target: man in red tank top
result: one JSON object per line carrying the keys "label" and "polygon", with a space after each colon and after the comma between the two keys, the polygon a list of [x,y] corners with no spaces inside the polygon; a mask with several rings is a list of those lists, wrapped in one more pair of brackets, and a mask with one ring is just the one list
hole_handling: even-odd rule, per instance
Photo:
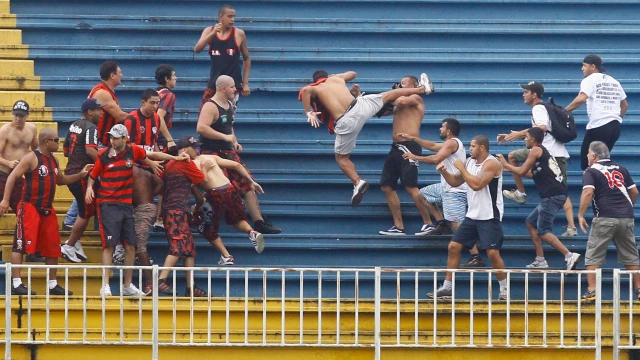
{"label": "man in red tank top", "polygon": [[[93,164],[88,164],[78,173],[74,175],[63,175],[59,168],[58,162],[52,153],[58,150],[59,139],[54,129],[46,128],[40,132],[38,139],[38,148],[24,156],[11,173],[7,181],[6,188],[0,207],[0,216],[7,212],[12,191],[18,179],[25,177],[25,183],[22,193],[22,198],[17,210],[16,219],[16,229],[11,258],[11,264],[21,264],[25,253],[32,254],[39,250],[47,265],[56,265],[61,254],[60,247],[60,237],[56,214],[53,208],[53,202],[57,185],[69,185],[85,177],[92,168]],[[12,295],[27,295],[30,290],[22,284],[19,267],[12,270]],[[50,295],[72,295],[71,291],[66,290],[56,283],[56,268],[49,269],[50,277],[48,288]],[[32,295],[36,294],[31,290]]]}
{"label": "man in red tank top", "polygon": [[[205,47],[210,46],[208,52],[211,57],[211,69],[208,83],[203,95],[200,108],[209,100],[212,98],[216,91],[215,82],[220,75],[227,75],[233,78],[238,92],[244,96],[250,96],[249,77],[251,66],[251,61],[247,45],[246,35],[244,31],[233,26],[235,21],[235,9],[229,5],[224,5],[218,10],[219,22],[214,26],[208,27],[204,29],[199,40],[194,47],[194,52],[198,53],[205,49]],[[242,73],[241,71],[239,54],[242,53]]]}
{"label": "man in red tank top", "polygon": [[128,115],[120,108],[118,100],[115,94],[115,89],[121,82],[122,76],[122,72],[117,62],[113,61],[105,61],[100,68],[100,74],[102,82],[96,85],[90,92],[88,98],[96,98],[103,106],[102,110],[103,114],[98,123],[98,135],[101,145],[105,147],[109,145],[109,140],[108,131],[117,123],[123,122]]}

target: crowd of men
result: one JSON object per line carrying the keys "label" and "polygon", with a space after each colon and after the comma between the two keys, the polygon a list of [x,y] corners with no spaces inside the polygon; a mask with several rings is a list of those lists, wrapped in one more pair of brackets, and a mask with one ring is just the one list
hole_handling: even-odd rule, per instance
{"label": "crowd of men", "polygon": [[[62,149],[69,162],[63,172],[55,155],[61,141],[55,131],[46,128],[37,133],[35,126],[27,121],[31,108],[24,100],[14,103],[12,122],[0,128],[0,187],[3,191],[0,216],[12,208],[18,218],[11,262],[20,265],[24,254],[41,254],[46,264],[57,264],[60,256],[72,262],[87,261],[80,240],[92,217],[96,216],[102,243],[102,264],[109,266],[116,260],[130,267],[136,260],[145,267],[152,263],[146,248],[150,228],[164,229],[169,248],[164,265],[172,268],[181,258],[187,268],[194,265],[196,254],[192,226],[221,253],[219,265],[234,265],[234,258],[226,249],[218,233],[222,217],[237,230],[246,233],[258,253],[264,251],[264,235],[281,232],[262,217],[257,195],[264,192],[241,160],[242,145],[237,140],[233,126],[240,95],[250,96],[249,77],[251,63],[245,33],[234,26],[235,10],[226,4],[219,10],[219,23],[204,30],[193,50],[198,53],[206,48],[211,57],[210,77],[202,98],[196,129],[199,139],[189,136],[175,140],[171,134],[176,97],[171,90],[178,84],[174,68],[160,64],[154,74],[159,87],[142,92],[140,107],[128,113],[122,110],[115,92],[124,77],[118,63],[109,60],[100,67],[101,82],[89,91],[81,106],[82,118],[71,125]],[[460,267],[462,250],[468,249],[472,256],[463,266],[485,266],[478,249],[485,250],[493,268],[505,269],[500,253],[503,240],[502,218],[504,211],[503,197],[523,204],[527,200],[522,177],[532,177],[542,201],[525,220],[537,255],[528,268],[548,268],[542,245],[542,240],[564,255],[566,269],[574,270],[583,256],[569,251],[551,230],[557,211],[564,209],[569,229],[562,236],[577,236],[567,182],[567,149],[554,136],[549,114],[543,102],[544,86],[534,81],[522,85],[524,103],[532,108],[531,128],[496,136],[499,144],[524,138],[526,148],[511,152],[507,157],[490,155],[489,138],[480,134],[472,138],[468,157],[460,136],[463,125],[454,118],[443,119],[439,132],[440,142],[419,138],[425,107],[422,95],[431,95],[435,90],[427,74],[404,77],[386,93],[362,95],[358,86],[346,87],[357,75],[353,71],[332,75],[320,69],[313,74],[313,83],[300,89],[299,96],[309,123],[316,129],[323,121],[335,138],[335,160],[353,184],[352,207],[360,204],[370,184],[360,177],[350,159],[359,132],[371,117],[393,115],[392,145],[384,164],[380,183],[393,218],[393,225],[379,234],[393,236],[406,235],[397,189],[399,179],[421,214],[423,225],[414,235],[427,236],[454,233],[449,246],[448,269]],[[586,102],[589,120],[581,151],[584,186],[578,214],[579,227],[586,233],[588,225],[584,217],[591,202],[595,216],[585,256],[587,269],[601,267],[609,241],[615,241],[620,262],[630,269],[640,269],[633,231],[633,208],[638,192],[626,168],[609,159],[628,106],[625,93],[618,81],[606,74],[600,56],[591,54],[583,59],[583,79],[578,96],[566,108],[570,112]],[[63,229],[70,230],[69,237],[62,245],[53,204],[57,185],[67,185],[75,199]],[[145,270],[140,290],[132,282],[132,270],[124,271],[123,290],[125,297],[152,293],[151,273]],[[441,175],[440,181],[420,189],[418,185],[418,167],[420,162],[433,165]],[[22,283],[19,268],[12,273],[12,295],[35,294]],[[48,290],[51,295],[73,294],[56,283],[56,269],[51,269]],[[444,282],[430,297],[443,298],[452,296],[451,273]],[[191,274],[187,274],[186,296],[208,296],[205,291],[197,287]],[[169,271],[161,272],[157,291],[170,294],[174,292],[168,280]],[[503,172],[511,172],[517,187],[513,190],[502,190]],[[500,299],[506,298],[508,291],[504,273],[497,273]],[[100,295],[111,296],[108,275],[100,288]],[[587,300],[595,296],[594,278],[588,278]],[[189,208],[190,194],[195,197],[195,205]],[[247,222],[245,207],[253,222]],[[640,288],[640,277],[636,277],[636,288]],[[423,156],[423,148],[433,153]]]}

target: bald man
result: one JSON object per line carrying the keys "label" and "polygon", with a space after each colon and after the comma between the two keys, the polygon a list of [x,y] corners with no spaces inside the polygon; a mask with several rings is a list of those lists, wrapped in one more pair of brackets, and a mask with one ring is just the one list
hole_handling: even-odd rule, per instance
{"label": "bald man", "polygon": [[[233,127],[234,118],[233,101],[236,91],[235,81],[230,76],[222,75],[216,79],[216,93],[202,108],[197,125],[197,131],[200,136],[199,140],[202,144],[202,154],[209,155],[216,155],[223,159],[235,161],[240,164],[251,174],[239,157],[238,153],[242,151],[242,147],[236,139]],[[240,194],[254,222],[253,227],[256,231],[265,234],[274,234],[281,233],[280,229],[274,227],[263,219],[256,194],[249,180],[233,169],[224,169],[225,175]]]}
{"label": "bald man", "polygon": [[[58,150],[59,138],[54,130],[47,128],[41,131],[38,137],[38,147],[24,156],[9,175],[0,208],[0,216],[5,214],[10,204],[11,193],[18,179],[25,177],[24,190],[16,212],[16,228],[11,260],[11,264],[21,264],[24,253],[31,254],[40,251],[47,265],[56,265],[61,254],[60,247],[60,237],[56,215],[53,205],[56,189],[56,185],[69,185],[85,177],[92,168],[93,164],[88,164],[78,173],[74,175],[63,175],[59,168],[58,162],[53,153]],[[22,284],[19,268],[13,268],[12,273],[13,285],[11,291],[11,295],[27,295],[30,290]],[[48,289],[50,295],[72,295],[71,291],[66,290],[56,283],[56,268],[51,268]],[[36,294],[31,290],[32,295]]]}

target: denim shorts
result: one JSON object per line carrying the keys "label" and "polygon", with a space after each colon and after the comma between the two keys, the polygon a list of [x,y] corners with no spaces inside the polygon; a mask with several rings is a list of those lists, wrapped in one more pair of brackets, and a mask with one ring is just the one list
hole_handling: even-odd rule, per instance
{"label": "denim shorts", "polygon": [[547,198],[542,198],[540,203],[529,215],[526,220],[526,222],[537,228],[537,232],[539,236],[552,232],[553,222],[558,211],[562,209],[567,197],[566,195],[558,195]]}

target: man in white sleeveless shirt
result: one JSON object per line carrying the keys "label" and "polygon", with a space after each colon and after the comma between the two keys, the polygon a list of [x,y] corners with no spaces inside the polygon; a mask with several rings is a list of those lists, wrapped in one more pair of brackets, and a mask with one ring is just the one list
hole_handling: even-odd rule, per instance
{"label": "man in white sleeveless shirt", "polygon": [[[455,160],[454,165],[459,173],[455,174],[450,173],[444,163],[440,163],[436,168],[450,186],[457,187],[467,183],[467,200],[469,207],[465,218],[458,228],[448,247],[447,269],[457,269],[460,265],[460,259],[463,248],[471,248],[478,243],[480,248],[485,249],[494,269],[504,269],[505,265],[500,255],[500,251],[503,240],[502,218],[504,209],[502,191],[502,165],[495,157],[489,154],[489,142],[486,136],[478,135],[471,140],[470,151],[470,157],[465,163],[459,159]],[[431,298],[446,299],[452,297],[452,273],[447,273],[446,278],[442,286],[432,293],[426,295]],[[499,272],[496,276],[500,285],[499,300],[506,300],[508,292],[505,273]]]}

